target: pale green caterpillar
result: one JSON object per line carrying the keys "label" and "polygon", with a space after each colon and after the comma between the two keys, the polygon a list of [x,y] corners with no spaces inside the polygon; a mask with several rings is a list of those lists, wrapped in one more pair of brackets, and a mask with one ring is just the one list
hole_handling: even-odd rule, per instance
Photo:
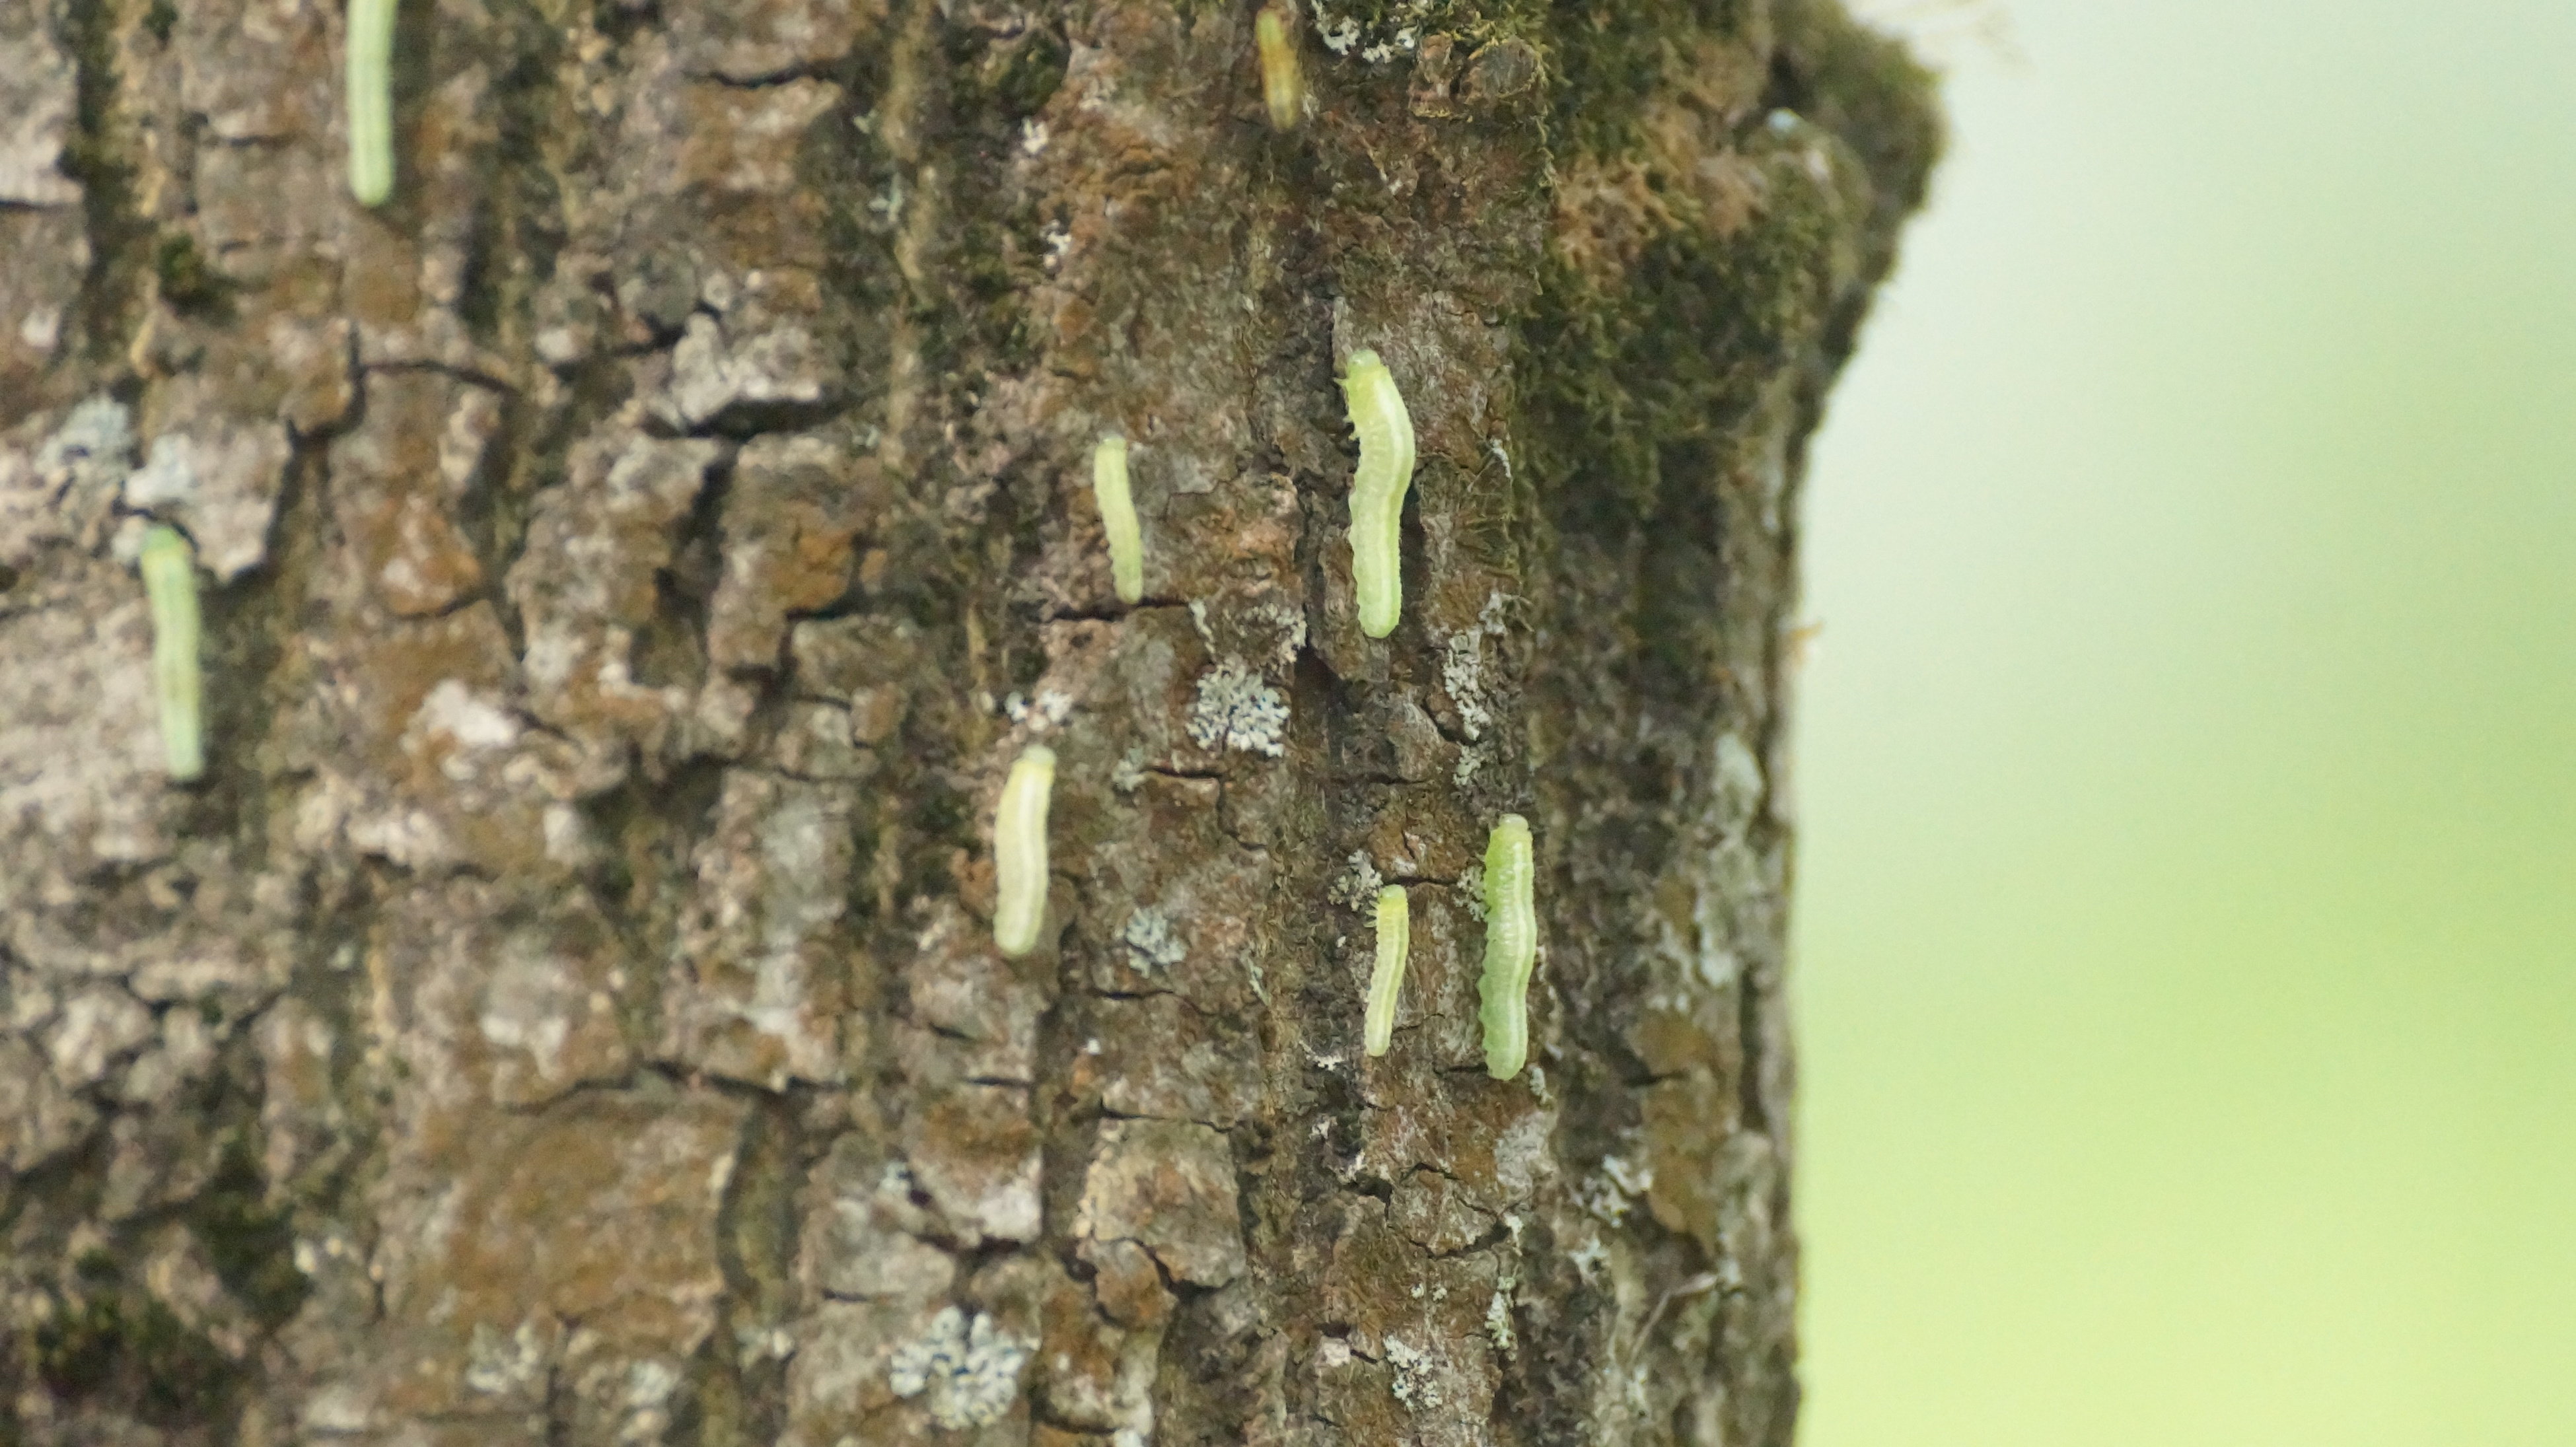
{"label": "pale green caterpillar", "polygon": [[1361,451],[1350,500],[1350,540],[1353,556],[1353,576],[1361,631],[1370,638],[1384,638],[1395,629],[1401,611],[1400,518],[1415,464],[1415,439],[1411,419],[1390,372],[1372,349],[1353,352],[1342,386]]}
{"label": "pale green caterpillar", "polygon": [[350,184],[353,196],[363,206],[376,207],[389,198],[394,177],[392,134],[391,64],[397,0],[348,0],[344,81],[346,93]]}
{"label": "pale green caterpillar", "polygon": [[1528,1047],[1526,994],[1536,955],[1533,849],[1529,827],[1522,815],[1506,814],[1491,831],[1482,869],[1487,937],[1480,991],[1486,1062],[1489,1075],[1501,1081],[1515,1076],[1526,1062]]}
{"label": "pale green caterpillar", "polygon": [[1398,1001],[1409,949],[1409,902],[1405,888],[1391,884],[1377,891],[1375,910],[1376,952],[1364,1017],[1364,1048],[1369,1057],[1383,1056],[1390,1048]]}
{"label": "pale green caterpillar", "polygon": [[1050,748],[1030,744],[1014,762],[1001,793],[994,824],[994,852],[997,880],[994,938],[999,951],[1009,958],[1025,954],[1036,946],[1044,916],[1049,879],[1046,825],[1056,758]]}
{"label": "pale green caterpillar", "polygon": [[1143,597],[1143,549],[1139,522],[1132,498],[1127,459],[1127,441],[1122,435],[1112,433],[1100,438],[1093,455],[1093,485],[1111,557],[1113,581],[1117,597],[1126,604],[1136,604]]}
{"label": "pale green caterpillar", "polygon": [[1303,112],[1306,91],[1296,47],[1285,13],[1277,6],[1265,6],[1256,17],[1256,42],[1267,110],[1274,129],[1284,132],[1294,128]]}
{"label": "pale green caterpillar", "polygon": [[200,777],[204,768],[201,701],[200,614],[192,546],[176,528],[156,523],[147,528],[140,550],[139,566],[154,627],[154,682],[168,774],[173,780],[186,781]]}

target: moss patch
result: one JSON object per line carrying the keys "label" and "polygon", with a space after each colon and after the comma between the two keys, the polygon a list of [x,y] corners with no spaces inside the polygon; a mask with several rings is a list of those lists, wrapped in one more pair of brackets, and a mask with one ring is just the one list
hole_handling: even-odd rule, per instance
{"label": "moss patch", "polygon": [[309,1290],[309,1282],[293,1261],[294,1235],[286,1212],[266,1205],[264,1177],[247,1141],[237,1135],[226,1147],[208,1189],[190,1206],[187,1220],[218,1277],[264,1329],[274,1329],[295,1313]]}
{"label": "moss patch", "polygon": [[58,1398],[77,1399],[113,1395],[146,1421],[167,1426],[202,1424],[227,1416],[232,1385],[239,1375],[236,1364],[202,1334],[191,1329],[159,1301],[135,1292],[108,1290],[74,1299],[30,1332],[25,1351],[38,1383]]}
{"label": "moss patch", "polygon": [[220,321],[228,319],[231,311],[231,286],[211,268],[191,237],[183,233],[164,233],[156,244],[154,260],[161,298],[178,314]]}

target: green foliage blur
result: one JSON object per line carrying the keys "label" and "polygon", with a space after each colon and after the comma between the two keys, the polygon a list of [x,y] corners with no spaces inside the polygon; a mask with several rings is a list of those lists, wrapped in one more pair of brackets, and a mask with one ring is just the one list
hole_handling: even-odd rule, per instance
{"label": "green foliage blur", "polygon": [[2564,1447],[2576,1441],[2576,5],[2564,0],[2005,1],[2009,46],[1981,40],[1944,6],[1862,1],[1945,42],[1953,148],[1818,442],[1807,508],[1808,617],[1822,623],[1799,694],[1796,997],[1802,1040],[1797,1202],[1805,1244],[1806,1447]]}

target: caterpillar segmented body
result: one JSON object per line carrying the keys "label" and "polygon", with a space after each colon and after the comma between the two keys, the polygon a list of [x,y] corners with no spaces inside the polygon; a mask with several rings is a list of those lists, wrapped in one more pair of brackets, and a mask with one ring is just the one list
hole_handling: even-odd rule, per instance
{"label": "caterpillar segmented body", "polygon": [[1402,509],[1415,465],[1415,436],[1409,414],[1391,374],[1373,349],[1353,352],[1342,386],[1361,452],[1350,499],[1353,578],[1361,631],[1370,638],[1385,638],[1395,629],[1401,610],[1400,530]]}
{"label": "caterpillar segmented body", "polygon": [[1123,436],[1113,433],[1100,438],[1093,455],[1093,485],[1110,553],[1115,593],[1122,602],[1133,605],[1143,597],[1143,553],[1141,529],[1133,502],[1127,459],[1127,442]]}
{"label": "caterpillar segmented body", "polygon": [[1378,890],[1375,906],[1376,952],[1364,1017],[1364,1048],[1369,1057],[1383,1056],[1390,1047],[1398,1002],[1409,951],[1409,899],[1403,886],[1390,885]]}
{"label": "caterpillar segmented body", "polygon": [[1000,796],[994,828],[997,899],[994,921],[995,945],[1006,958],[1024,955],[1036,946],[1045,914],[1049,875],[1046,827],[1056,758],[1050,748],[1031,744],[1015,760]]}
{"label": "caterpillar segmented body", "polygon": [[1501,1081],[1515,1077],[1527,1060],[1528,1043],[1526,994],[1536,955],[1533,848],[1528,822],[1518,814],[1506,814],[1491,831],[1483,866],[1487,937],[1480,991],[1486,1063],[1489,1075]]}
{"label": "caterpillar segmented body", "polygon": [[138,562],[154,628],[154,682],[168,775],[178,781],[194,780],[204,769],[201,696],[200,613],[192,545],[176,528],[155,523],[145,531]]}
{"label": "caterpillar segmented body", "polygon": [[376,207],[389,198],[394,177],[392,134],[391,58],[398,0],[348,0],[344,83],[346,91],[350,184],[353,197],[363,206]]}
{"label": "caterpillar segmented body", "polygon": [[1285,15],[1277,6],[1265,6],[1256,17],[1256,43],[1267,111],[1274,129],[1284,132],[1294,128],[1302,114],[1306,91],[1294,38],[1289,31]]}

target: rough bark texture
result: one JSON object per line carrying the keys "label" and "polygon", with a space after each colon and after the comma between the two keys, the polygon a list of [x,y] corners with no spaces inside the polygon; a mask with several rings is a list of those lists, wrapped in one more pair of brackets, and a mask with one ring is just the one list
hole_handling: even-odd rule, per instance
{"label": "rough bark texture", "polygon": [[[328,0],[0,0],[0,1443],[1785,1443],[1795,1411],[1782,927],[1789,826],[1782,755],[1800,446],[1929,165],[1936,135],[1924,76],[1824,0],[1326,2],[1296,20],[1312,109],[1289,135],[1267,128],[1246,4],[1192,0],[402,0],[394,202],[362,212],[343,183],[339,7]],[[1343,532],[1353,458],[1335,360],[1364,345],[1393,367],[1420,433],[1401,628],[1382,643],[1357,632]],[[1474,862],[1501,812],[1535,824],[1543,927],[1529,1072],[1498,1084],[1479,1068]],[[189,788],[162,777],[134,539],[148,514],[184,527],[204,569],[210,774]],[[990,810],[1011,757],[1038,738],[1056,749],[1053,904],[1039,951],[1008,963],[990,947]],[[1392,1054],[1359,1056],[1369,885],[1412,883],[1413,961]],[[1148,598],[1115,603],[1086,459],[1105,428],[1133,438]]]}

